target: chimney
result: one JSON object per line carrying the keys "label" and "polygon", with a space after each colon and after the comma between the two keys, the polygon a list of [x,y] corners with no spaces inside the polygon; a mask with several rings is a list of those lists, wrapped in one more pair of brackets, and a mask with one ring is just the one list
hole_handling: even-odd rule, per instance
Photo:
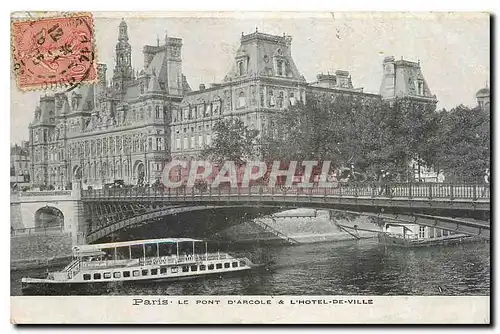
{"label": "chimney", "polygon": [[205,90],[205,84],[200,84],[199,86],[199,90]]}

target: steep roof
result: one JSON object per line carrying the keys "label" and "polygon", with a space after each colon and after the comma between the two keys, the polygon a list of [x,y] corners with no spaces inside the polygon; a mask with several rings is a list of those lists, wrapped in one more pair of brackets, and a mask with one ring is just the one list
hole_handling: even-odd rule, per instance
{"label": "steep roof", "polygon": [[148,89],[147,91],[151,93],[156,92],[160,92],[161,94],[162,90],[160,84],[156,75],[155,71],[153,69],[153,72],[149,81]]}
{"label": "steep roof", "polygon": [[[284,78],[298,80],[304,80],[296,66],[291,53],[291,45],[292,37],[287,35],[279,36],[255,32],[247,35],[242,35],[240,45],[235,55],[235,59],[232,64],[231,68],[224,80],[225,82],[235,80],[249,76],[255,76],[259,75]],[[243,75],[239,74],[239,61],[244,61],[246,71]],[[276,65],[278,62],[284,65],[279,69]]]}

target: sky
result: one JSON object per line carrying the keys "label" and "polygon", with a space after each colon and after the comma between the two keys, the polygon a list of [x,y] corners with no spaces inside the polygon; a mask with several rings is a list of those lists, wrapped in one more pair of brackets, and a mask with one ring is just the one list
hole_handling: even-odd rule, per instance
{"label": "sky", "polygon": [[[438,97],[438,108],[451,108],[460,104],[475,106],[475,92],[487,85],[490,79],[490,23],[488,14],[470,13],[306,13],[211,12],[195,13],[168,13],[160,17],[158,13],[125,13],[100,12],[94,13],[97,56],[98,62],[108,64],[107,79],[112,75],[114,64],[114,51],[118,36],[118,25],[123,17],[127,23],[130,43],[132,47],[132,63],[135,70],[143,69],[142,45],[156,45],[158,37],[164,44],[165,35],[183,38],[182,59],[183,72],[194,91],[202,83],[220,82],[229,70],[239,44],[242,32],[248,34],[256,31],[279,35],[292,35],[292,55],[296,65],[308,82],[314,81],[318,73],[334,72],[339,69],[350,71],[354,87],[364,87],[365,92],[378,93],[382,77],[382,59],[387,56],[414,61],[420,60],[422,71],[432,93]],[[28,140],[28,126],[40,96],[46,92],[22,92],[17,89],[13,76],[11,79],[11,143]]]}

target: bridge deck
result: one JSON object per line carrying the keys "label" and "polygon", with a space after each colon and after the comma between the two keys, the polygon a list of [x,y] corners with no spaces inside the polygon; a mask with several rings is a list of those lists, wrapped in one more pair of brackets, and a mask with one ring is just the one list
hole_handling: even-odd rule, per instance
{"label": "bridge deck", "polygon": [[376,208],[390,208],[394,210],[398,208],[407,210],[422,209],[463,210],[489,212],[490,208],[489,187],[474,185],[466,185],[419,184],[415,185],[375,187],[361,186],[345,186],[337,188],[308,188],[285,188],[281,189],[257,187],[230,189],[209,189],[202,191],[192,188],[161,190],[150,188],[109,189],[91,190],[83,191],[82,196],[83,201],[99,201],[112,202],[133,201],[138,202],[163,201],[173,204],[185,204],[189,205],[203,203],[209,204],[220,203],[254,203],[271,204],[281,203],[291,206],[319,207],[325,205],[329,207],[348,206],[360,206]]}

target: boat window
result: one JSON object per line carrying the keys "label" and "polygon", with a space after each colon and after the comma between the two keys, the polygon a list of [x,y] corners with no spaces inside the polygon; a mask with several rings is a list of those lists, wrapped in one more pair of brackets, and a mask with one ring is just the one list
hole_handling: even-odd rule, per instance
{"label": "boat window", "polygon": [[119,272],[114,272],[113,275],[114,278],[121,278],[121,273]]}
{"label": "boat window", "polygon": [[202,271],[206,270],[206,265],[200,265],[199,269],[201,270],[199,271]]}
{"label": "boat window", "polygon": [[172,267],[171,270],[172,273],[177,273],[178,271],[178,267]]}
{"label": "boat window", "polygon": [[151,269],[151,275],[157,275],[158,273],[158,269]]}
{"label": "boat window", "polygon": [[140,274],[139,270],[134,270],[133,272],[133,276],[136,277],[140,276]]}
{"label": "boat window", "polygon": [[160,243],[159,246],[159,256],[161,257],[166,256],[170,256],[174,254],[176,254],[176,248],[175,250],[176,244],[170,243]]}
{"label": "boat window", "polygon": [[230,263],[224,263],[224,268],[229,268],[230,267]]}
{"label": "boat window", "polygon": [[142,272],[142,276],[147,276],[148,274],[148,270],[147,269],[143,269]]}
{"label": "boat window", "polygon": [[145,244],[145,251],[146,257],[156,257],[157,255],[157,247],[156,243],[152,243],[154,244]]}
{"label": "boat window", "polygon": [[233,268],[238,267],[238,262],[233,262],[232,265]]}
{"label": "boat window", "polygon": [[197,269],[197,265],[192,265],[191,267],[191,271],[197,271],[198,267]]}
{"label": "boat window", "polygon": [[222,264],[221,263],[217,263],[216,265],[216,269],[222,269]]}
{"label": "boat window", "polygon": [[210,264],[209,266],[208,264],[208,269],[211,270],[215,269],[214,268],[214,264]]}
{"label": "boat window", "polygon": [[245,261],[240,261],[240,266],[245,266],[246,265]]}
{"label": "boat window", "polygon": [[136,259],[143,258],[143,246],[141,245],[132,245],[131,248],[131,254],[133,259]]}
{"label": "boat window", "polygon": [[130,277],[130,271],[124,271],[123,273],[123,277]]}
{"label": "boat window", "polygon": [[121,260],[128,259],[130,258],[129,247],[127,246],[125,247],[117,247],[116,250],[116,256],[117,260]]}
{"label": "boat window", "polygon": [[182,272],[188,272],[189,271],[189,267],[187,266],[183,266],[182,268]]}
{"label": "boat window", "polygon": [[161,268],[160,266],[160,274],[165,274],[167,271],[167,267],[166,266],[162,266]]}
{"label": "boat window", "polygon": [[105,273],[104,273],[103,277],[105,278],[103,279],[107,279],[111,278],[111,273],[109,272]]}
{"label": "boat window", "polygon": [[106,248],[101,250],[105,253],[103,256],[103,260],[110,260],[114,259],[114,248]]}
{"label": "boat window", "polygon": [[101,279],[101,274],[99,273],[94,273],[93,278],[96,279]]}
{"label": "boat window", "polygon": [[89,274],[84,274],[83,277],[84,280],[90,280],[91,279],[91,275]]}

